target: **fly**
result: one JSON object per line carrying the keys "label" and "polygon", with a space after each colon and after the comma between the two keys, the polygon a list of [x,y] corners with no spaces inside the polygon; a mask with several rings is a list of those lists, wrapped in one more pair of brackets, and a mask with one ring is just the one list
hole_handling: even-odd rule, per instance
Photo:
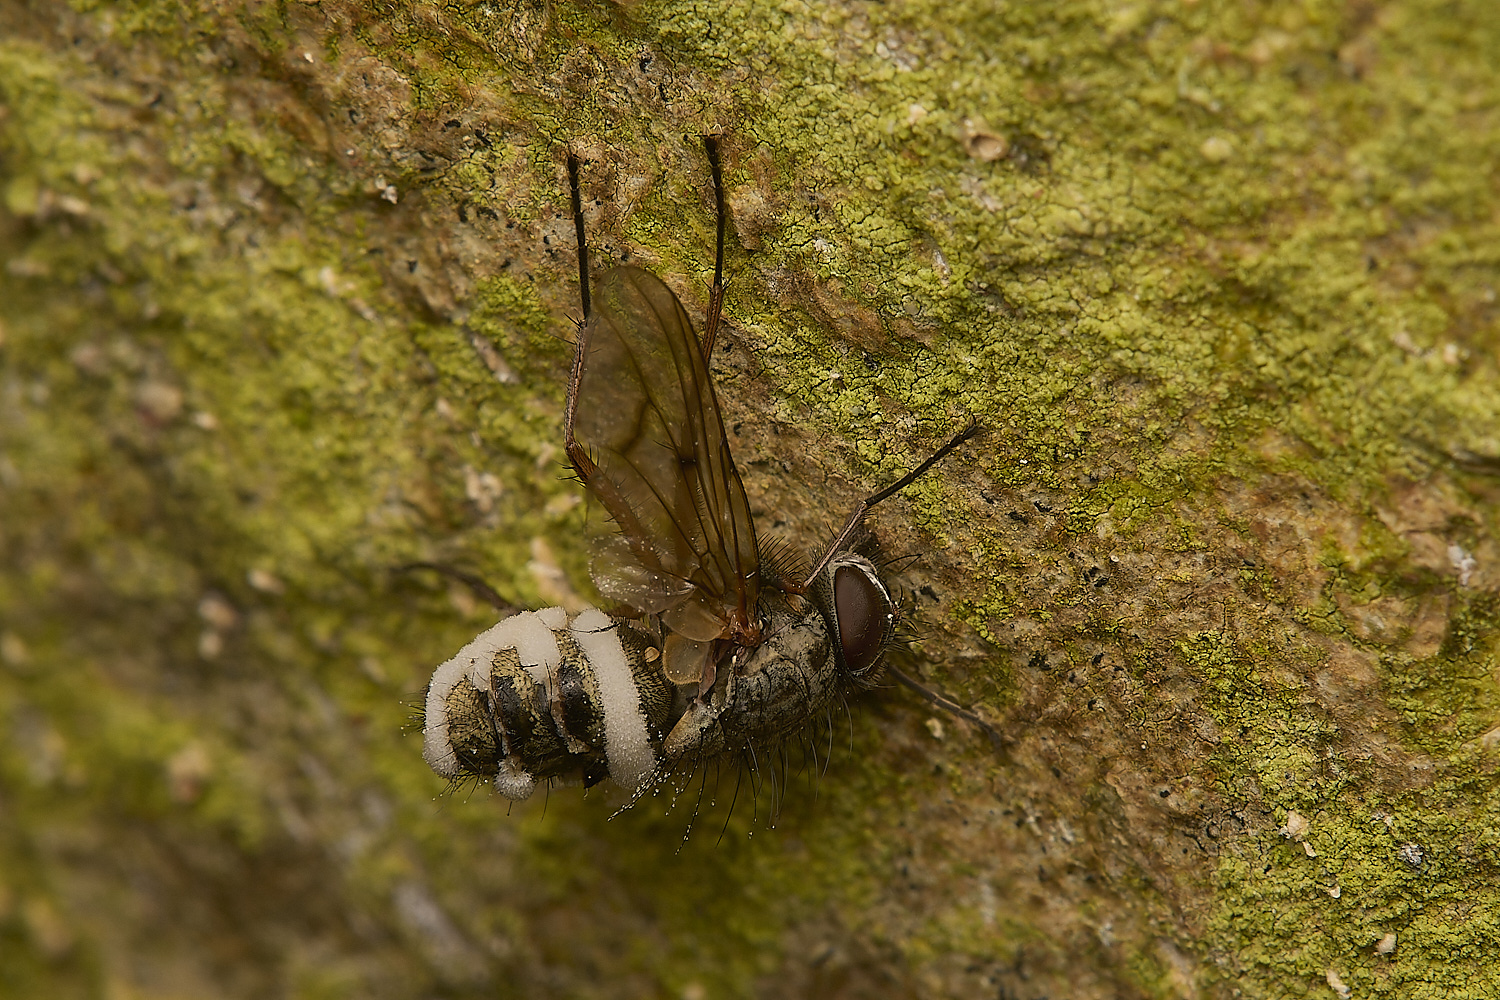
{"label": "fly", "polygon": [[[876,565],[853,550],[869,509],[905,487],[978,431],[972,423],[908,474],[858,504],[806,572],[762,548],[729,444],[708,366],[720,324],[726,215],[717,136],[704,138],[718,212],[715,269],[702,340],[679,300],[659,278],[637,267],[615,266],[591,285],[576,155],[567,156],[583,309],[566,398],[564,449],[576,477],[601,504],[618,530],[596,555],[593,574],[600,593],[618,606],[614,618],[592,608],[571,616],[558,607],[511,615],[478,636],[435,671],[424,698],[424,758],[437,773],[451,780],[484,779],[510,799],[526,799],[541,782],[577,780],[589,787],[607,777],[638,796],[680,766],[781,741],[801,731],[849,688],[871,685],[894,638],[896,607]],[[984,721],[891,668],[892,674],[933,702],[994,732]]]}

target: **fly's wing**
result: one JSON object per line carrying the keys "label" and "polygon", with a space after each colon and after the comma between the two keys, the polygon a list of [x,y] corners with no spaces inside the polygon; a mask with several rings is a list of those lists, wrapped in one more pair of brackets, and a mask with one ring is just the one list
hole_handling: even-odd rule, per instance
{"label": "fly's wing", "polygon": [[580,335],[569,402],[568,454],[581,478],[620,529],[620,541],[602,552],[595,576],[602,593],[644,612],[658,612],[671,630],[697,642],[746,634],[753,626],[759,582],[756,538],[743,485],[734,465],[705,360],[691,322],[675,295],[656,277],[635,267],[609,270],[595,285],[593,312]]}

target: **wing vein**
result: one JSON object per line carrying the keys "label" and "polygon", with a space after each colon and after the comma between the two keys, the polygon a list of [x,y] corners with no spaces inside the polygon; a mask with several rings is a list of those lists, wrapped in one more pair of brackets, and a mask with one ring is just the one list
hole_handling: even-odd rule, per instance
{"label": "wing vein", "polygon": [[587,344],[573,401],[576,437],[597,457],[597,468],[585,483],[620,529],[634,565],[596,566],[595,578],[604,593],[637,608],[662,613],[669,626],[696,640],[749,634],[758,598],[758,551],[743,485],[734,464],[702,346],[680,302],[660,280],[640,269],[624,267],[607,272],[597,283],[593,311],[580,341]]}

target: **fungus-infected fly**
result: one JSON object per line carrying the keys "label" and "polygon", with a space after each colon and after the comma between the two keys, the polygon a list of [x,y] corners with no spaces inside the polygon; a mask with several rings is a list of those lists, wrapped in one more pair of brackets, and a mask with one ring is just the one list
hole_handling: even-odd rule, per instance
{"label": "fungus-infected fly", "polygon": [[[589,786],[607,777],[639,796],[682,765],[778,743],[800,732],[852,687],[869,686],[893,640],[897,609],[875,563],[852,549],[870,508],[908,485],[977,431],[971,424],[904,477],[860,502],[805,572],[762,548],[730,449],[708,365],[720,323],[726,215],[717,137],[704,139],[718,212],[715,272],[702,340],[679,300],[660,279],[637,267],[615,266],[591,284],[576,155],[567,157],[583,310],[566,398],[565,449],[578,480],[601,503],[617,530],[596,557],[594,575],[600,593],[618,605],[614,618],[592,608],[571,616],[558,607],[511,615],[480,635],[434,672],[425,699],[424,756],[436,772],[451,779],[487,779],[511,799],[525,799],[541,781],[576,779]],[[939,705],[993,731],[978,718],[893,670],[897,677]]]}

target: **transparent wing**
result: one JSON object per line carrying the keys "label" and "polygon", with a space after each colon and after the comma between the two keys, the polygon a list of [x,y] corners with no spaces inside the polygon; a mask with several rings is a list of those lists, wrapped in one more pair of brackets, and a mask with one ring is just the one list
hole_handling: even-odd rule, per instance
{"label": "transparent wing", "polygon": [[580,334],[569,398],[568,451],[578,475],[616,523],[628,554],[617,544],[602,552],[595,575],[602,592],[643,612],[660,612],[668,627],[688,639],[743,638],[754,632],[759,570],[756,538],[743,485],[734,465],[706,363],[692,323],[673,293],[658,278],[638,268],[622,267],[607,272],[595,285],[593,312]]}

